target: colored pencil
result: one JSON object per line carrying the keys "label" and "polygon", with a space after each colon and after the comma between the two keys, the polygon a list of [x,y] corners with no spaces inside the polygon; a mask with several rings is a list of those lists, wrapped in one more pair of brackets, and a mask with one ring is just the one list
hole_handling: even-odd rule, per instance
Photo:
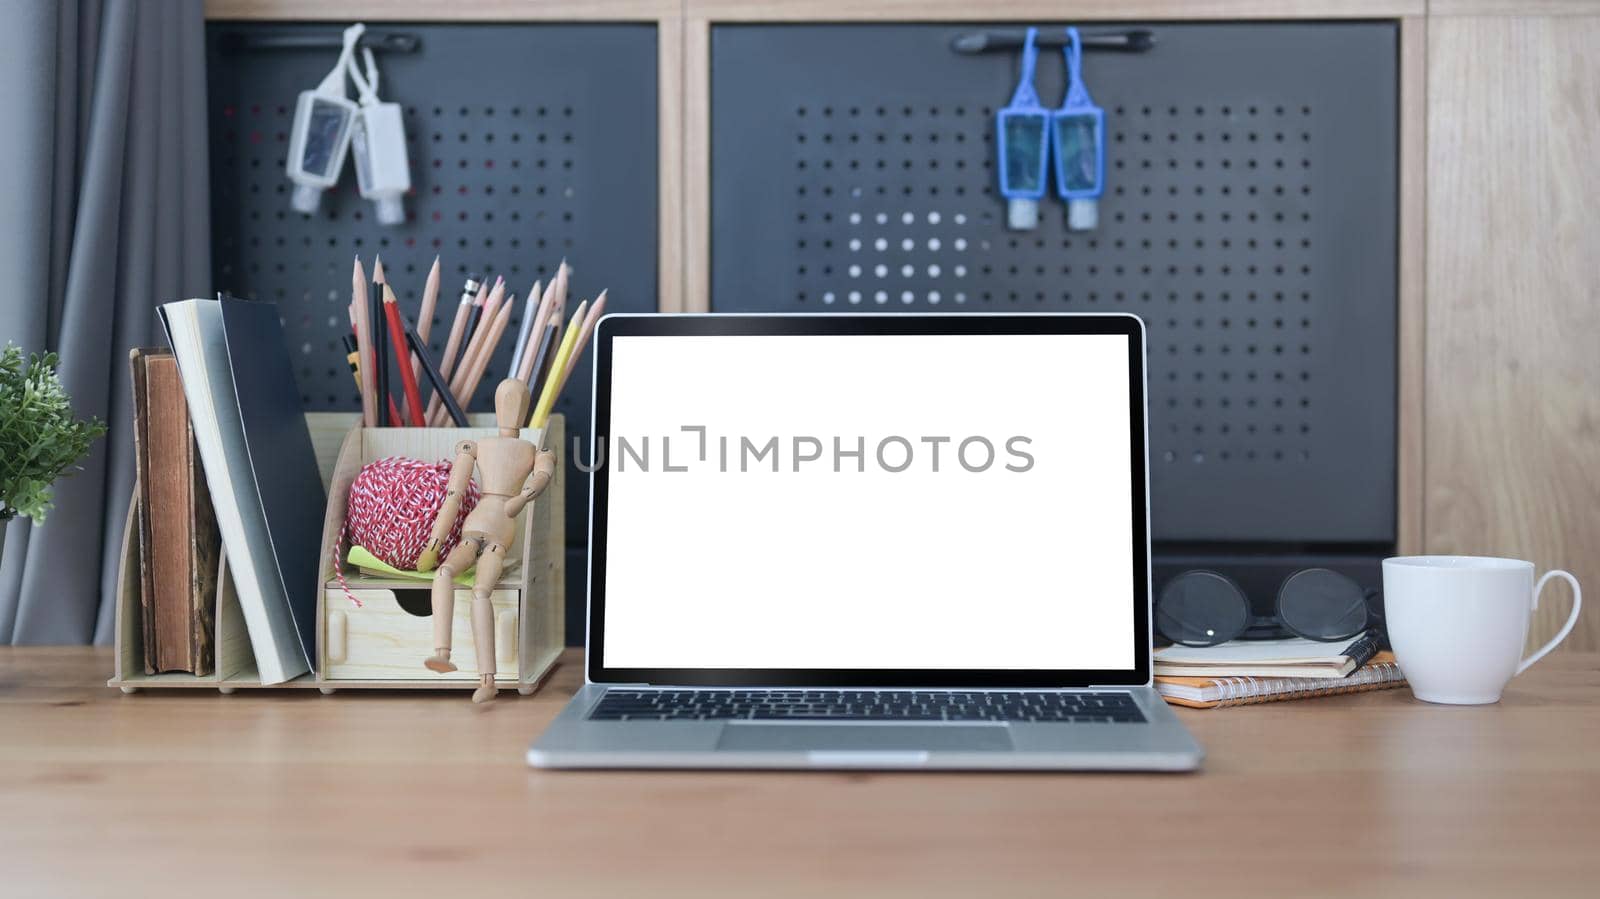
{"label": "colored pencil", "polygon": [[[479,289],[472,306],[468,311],[468,318],[463,336],[463,340],[469,344],[475,335],[481,324],[485,303],[490,290],[490,285],[485,283],[480,285]],[[465,359],[458,359],[458,364]],[[463,348],[463,358],[466,353]],[[497,282],[501,279],[497,275]]]}
{"label": "colored pencil", "polygon": [[[481,304],[475,299],[472,314],[477,321],[476,329],[471,327],[471,319],[465,341],[453,373],[448,376],[451,390],[458,402],[465,408],[470,407],[470,395],[465,392],[466,381],[472,376],[489,331],[497,316],[505,291],[503,278],[498,277],[491,290],[480,287],[479,296],[485,298]],[[430,404],[428,420],[433,427],[444,424],[445,414],[440,405]]]}
{"label": "colored pencil", "polygon": [[478,292],[481,288],[481,283],[477,274],[470,274],[466,280],[452,324],[443,355],[440,362],[440,372],[447,377],[453,369],[453,364],[461,346],[467,318],[470,318],[470,309]]}
{"label": "colored pencil", "polygon": [[537,280],[526,296],[522,318],[517,326],[518,338],[515,344],[507,378],[515,378],[520,370],[523,356],[527,352],[531,330],[538,306],[542,304],[542,292],[540,284]]}
{"label": "colored pencil", "polygon": [[453,423],[458,427],[466,427],[468,423],[464,412],[457,403],[449,391],[447,383],[427,352],[427,347],[417,333],[408,326],[406,330],[406,338],[433,387],[435,395],[441,397],[445,408]]}
{"label": "colored pencil", "polygon": [[562,324],[558,318],[550,323],[557,330],[550,351],[541,361],[533,376],[532,386],[534,390],[542,392],[543,385],[548,381],[555,360],[555,356],[561,344],[563,335]]}
{"label": "colored pencil", "polygon": [[556,352],[559,348],[563,332],[562,325],[564,318],[568,284],[567,275],[568,271],[564,260],[558,268],[552,304],[551,315],[549,321],[558,327],[557,337],[550,354],[546,356],[541,367],[534,372],[529,387],[537,397],[547,379]]}
{"label": "colored pencil", "polygon": [[470,350],[474,347],[483,310],[491,291],[493,285],[486,281],[479,285],[477,292],[470,307],[466,310],[467,314],[460,350],[456,358],[456,373],[468,360]]}
{"label": "colored pencil", "polygon": [[507,284],[503,277],[497,276],[494,286],[489,292],[482,307],[481,314],[476,321],[477,330],[469,334],[469,345],[473,346],[472,357],[475,361],[487,338],[487,332],[496,319],[507,299]]}
{"label": "colored pencil", "polygon": [[386,324],[382,307],[381,295],[382,287],[381,282],[375,282],[369,296],[369,319],[371,323],[374,364],[372,378],[379,405],[379,427],[399,426],[402,422],[395,422],[389,412],[388,372],[389,356]]}
{"label": "colored pencil", "polygon": [[552,313],[559,318],[564,312],[569,290],[569,281],[571,270],[564,258],[559,264],[555,277],[556,289],[553,300]]}
{"label": "colored pencil", "polygon": [[[440,287],[441,272],[440,267],[440,258],[436,255],[425,282],[416,328],[424,346],[431,334],[431,329]],[[420,382],[422,377],[420,357],[413,353],[412,360],[413,378]]]}
{"label": "colored pencil", "polygon": [[[363,390],[363,380],[361,376],[360,357],[358,346],[352,334],[343,337],[347,351],[347,360],[357,387],[358,391]],[[399,419],[400,413],[391,396],[387,401],[387,405],[391,419]]]}
{"label": "colored pencil", "polygon": [[[462,343],[468,312],[481,286],[480,276],[474,273],[467,276],[439,366],[440,372],[447,384]],[[427,412],[427,420],[432,421],[440,405],[441,397],[435,394],[430,401]]]}
{"label": "colored pencil", "polygon": [[411,365],[406,363],[410,357],[397,299],[390,286],[385,283],[382,287],[384,311],[395,357],[399,363],[398,367],[404,398],[409,415],[409,423],[414,427],[424,427],[424,411],[417,382]]}
{"label": "colored pencil", "polygon": [[512,303],[506,303],[489,323],[482,327],[487,333],[481,345],[481,350],[474,361],[471,370],[460,395],[463,408],[468,406],[492,360],[492,355],[508,327],[513,309]]}
{"label": "colored pencil", "polygon": [[378,284],[387,284],[386,280],[385,271],[381,261],[381,257],[375,256],[373,276],[373,281]]}
{"label": "colored pencil", "polygon": [[[560,325],[558,321],[553,320],[546,324],[537,349],[532,358],[528,367],[534,385],[542,385],[543,381],[538,377],[547,367],[559,341],[560,331]],[[531,383],[526,378],[524,384]]]}
{"label": "colored pencil", "polygon": [[602,290],[584,320],[575,346],[572,353],[566,361],[566,365],[562,375],[562,381],[557,393],[564,387],[566,381],[571,375],[587,345],[598,321],[603,314],[608,292]]}
{"label": "colored pencil", "polygon": [[359,351],[354,335],[343,335],[342,342],[346,350],[346,359],[358,392],[361,390],[361,380],[359,372]]}
{"label": "colored pencil", "polygon": [[550,366],[550,374],[545,379],[538,403],[530,420],[529,428],[543,428],[556,401],[561,379],[560,374],[576,342],[588,304],[584,302],[579,305],[568,325],[559,347]]}
{"label": "colored pencil", "polygon": [[521,361],[517,376],[525,384],[529,384],[537,368],[537,362],[542,361],[538,356],[536,351],[543,338],[555,307],[556,278],[553,276],[542,297],[530,332],[530,344]]}
{"label": "colored pencil", "polygon": [[[367,363],[365,367],[370,369],[373,353],[371,337],[370,308],[368,300],[365,273],[357,256],[353,264],[352,287],[352,308],[355,321],[355,334],[360,359]],[[363,425],[367,427],[375,427],[378,421],[376,393],[370,379],[363,379],[361,392]]]}

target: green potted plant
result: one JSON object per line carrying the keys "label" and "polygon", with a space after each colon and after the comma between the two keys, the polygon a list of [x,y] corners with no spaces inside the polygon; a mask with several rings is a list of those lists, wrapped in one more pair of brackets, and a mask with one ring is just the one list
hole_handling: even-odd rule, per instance
{"label": "green potted plant", "polygon": [[0,352],[0,552],[3,552],[6,523],[19,514],[43,522],[51,507],[51,485],[56,479],[77,469],[75,464],[87,451],[93,441],[105,433],[105,425],[96,419],[76,420],[69,399],[54,369],[58,359],[55,353],[25,355],[21,349],[9,343]]}

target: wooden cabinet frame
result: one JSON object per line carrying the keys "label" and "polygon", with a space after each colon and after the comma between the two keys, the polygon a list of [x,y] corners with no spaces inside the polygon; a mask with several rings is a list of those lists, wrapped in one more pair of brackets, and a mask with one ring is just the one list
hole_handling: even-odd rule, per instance
{"label": "wooden cabinet frame", "polygon": [[[1491,551],[1498,538],[1466,539],[1454,532],[1439,538],[1427,519],[1431,500],[1493,472],[1427,472],[1426,434],[1444,434],[1444,426],[1428,419],[1428,382],[1450,380],[1429,367],[1429,316],[1448,315],[1439,298],[1426,302],[1428,252],[1440,246],[1428,222],[1429,210],[1451,209],[1448,196],[1430,198],[1428,137],[1430,21],[1481,22],[1486,29],[1509,16],[1600,17],[1600,0],[1052,0],[1001,0],[985,4],[962,0],[458,0],[206,0],[207,16],[214,19],[279,20],[635,21],[656,23],[659,36],[659,308],[663,311],[703,311],[708,308],[710,272],[710,36],[716,23],[755,22],[1116,20],[1387,19],[1400,24],[1399,311],[1397,538],[1399,552]],[[1559,545],[1590,559],[1600,556],[1600,524],[1563,520],[1560,525],[1581,535]],[[1589,650],[1600,646],[1600,614],[1582,620],[1569,644]],[[1580,563],[1542,546],[1516,546],[1501,551],[1530,553],[1540,567]],[[1569,470],[1520,474],[1537,483],[1574,476]],[[1548,618],[1564,617],[1565,602],[1557,601]],[[1534,639],[1549,628],[1543,616],[1534,626]],[[1548,514],[1574,518],[1579,512],[1552,510]],[[1600,419],[1600,400],[1586,406]],[[1591,584],[1600,568],[1589,568]]]}

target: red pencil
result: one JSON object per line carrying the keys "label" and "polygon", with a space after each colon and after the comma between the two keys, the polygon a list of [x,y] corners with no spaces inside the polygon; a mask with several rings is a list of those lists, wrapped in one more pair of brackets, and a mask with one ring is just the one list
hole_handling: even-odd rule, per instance
{"label": "red pencil", "polygon": [[402,324],[396,297],[389,285],[383,284],[383,306],[390,336],[394,349],[404,391],[405,400],[411,415],[411,426],[416,427],[424,426],[424,411],[416,378],[411,365],[406,364],[409,357],[409,349],[405,343],[405,330]]}

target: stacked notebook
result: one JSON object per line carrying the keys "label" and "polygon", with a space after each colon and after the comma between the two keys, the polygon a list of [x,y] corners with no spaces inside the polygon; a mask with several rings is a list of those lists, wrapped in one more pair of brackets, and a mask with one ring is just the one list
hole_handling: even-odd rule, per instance
{"label": "stacked notebook", "polygon": [[1377,690],[1401,686],[1406,682],[1391,653],[1379,652],[1377,637],[1367,634],[1343,643],[1321,643],[1307,640],[1235,641],[1212,647],[1169,647],[1156,650],[1154,657],[1155,687],[1169,703],[1199,708],[1209,708]]}
{"label": "stacked notebook", "polygon": [[[325,497],[276,305],[269,303],[228,299],[198,299],[164,304],[160,313],[176,362],[199,459],[262,684],[281,683],[312,670],[321,526]],[[149,505],[159,510],[163,500],[158,496]]]}

